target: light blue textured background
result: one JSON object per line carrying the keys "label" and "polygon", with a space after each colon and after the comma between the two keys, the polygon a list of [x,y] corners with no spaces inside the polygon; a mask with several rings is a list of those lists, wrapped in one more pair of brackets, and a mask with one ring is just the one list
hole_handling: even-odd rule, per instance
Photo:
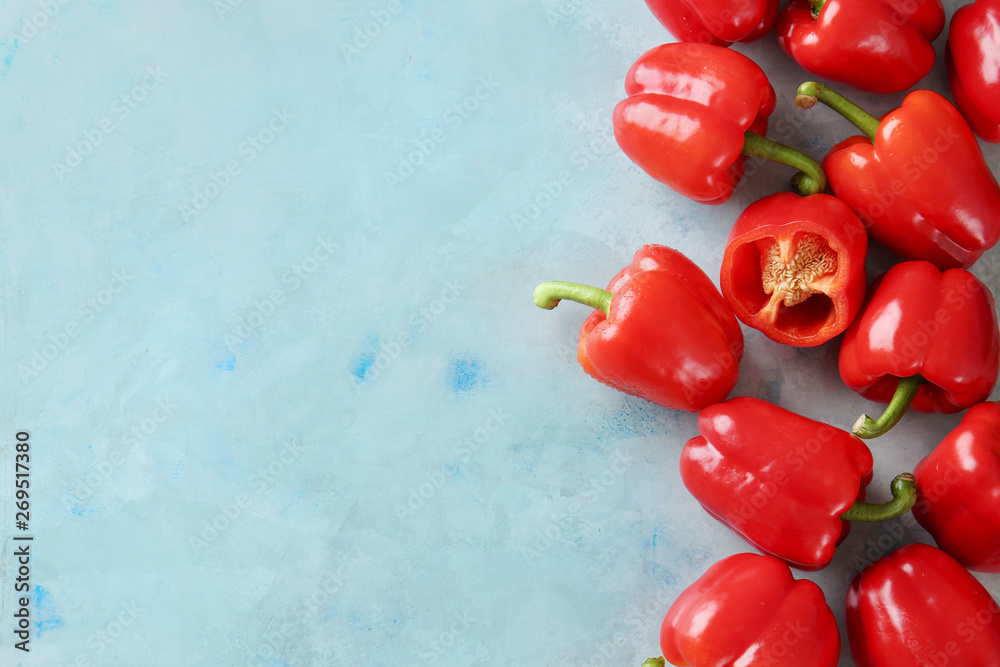
{"label": "light blue textured background", "polygon": [[[696,432],[695,418],[616,393],[583,375],[572,352],[584,308],[536,309],[529,298],[535,283],[556,278],[604,285],[644,242],[677,246],[715,278],[730,225],[745,205],[788,184],[789,170],[772,165],[747,178],[726,206],[698,206],[652,181],[619,153],[609,120],[631,61],[669,36],[639,0],[516,0],[509,2],[201,0],[5,0],[0,3],[0,311],[2,315],[3,573],[0,662],[14,665],[636,665],[658,653],[659,622],[673,598],[717,559],[749,547],[706,515],[680,484],[677,465],[682,444]],[[835,344],[805,351],[781,347],[750,330],[737,391],[846,427],[870,405],[839,384]],[[777,137],[818,157],[853,128],[827,109],[796,113],[790,99],[805,75],[771,38],[739,49],[761,63],[778,92]],[[29,655],[12,649],[13,435],[31,432],[33,636]],[[878,467],[872,495],[884,499],[891,476],[914,465],[959,419],[913,414],[873,447]],[[927,534],[898,524],[856,528],[830,568],[815,575],[842,624],[844,592],[860,562]],[[975,270],[997,293],[1000,263],[994,251]],[[857,94],[853,98],[881,115],[903,98]],[[876,248],[868,261],[873,274],[892,260]],[[941,63],[924,85],[945,91]],[[982,577],[996,596],[1000,579]],[[1000,149],[985,150],[996,170]]]}

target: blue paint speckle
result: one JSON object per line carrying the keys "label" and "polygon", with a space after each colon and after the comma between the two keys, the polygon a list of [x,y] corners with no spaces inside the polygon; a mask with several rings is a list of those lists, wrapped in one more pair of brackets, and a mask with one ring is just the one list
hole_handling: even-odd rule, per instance
{"label": "blue paint speckle", "polygon": [[75,516],[95,516],[101,514],[95,508],[85,503],[83,499],[73,496],[64,501],[69,507],[71,513]]}
{"label": "blue paint speckle", "polygon": [[10,70],[16,53],[19,47],[19,40],[15,38],[10,44],[9,51],[5,57],[3,62],[4,68],[3,66],[2,76],[6,77]]}
{"label": "blue paint speckle", "polygon": [[465,357],[457,359],[452,362],[451,373],[451,388],[457,393],[465,393],[485,384],[488,380],[485,376],[479,360],[473,357]]}
{"label": "blue paint speckle", "polygon": [[357,382],[364,382],[375,363],[381,350],[381,343],[380,339],[377,335],[371,334],[366,341],[364,350],[355,356],[352,361],[351,373]]}
{"label": "blue paint speckle", "polygon": [[55,613],[51,598],[49,591],[41,586],[36,585],[34,588],[35,595],[36,619],[37,636],[41,637],[43,632],[58,628],[62,625],[62,619]]}
{"label": "blue paint speckle", "polygon": [[375,354],[369,351],[356,356],[353,363],[354,367],[352,372],[355,378],[359,380],[364,380],[364,379],[375,360]]}
{"label": "blue paint speckle", "polygon": [[233,371],[235,367],[236,363],[236,359],[234,355],[230,354],[215,365],[215,368],[222,371]]}

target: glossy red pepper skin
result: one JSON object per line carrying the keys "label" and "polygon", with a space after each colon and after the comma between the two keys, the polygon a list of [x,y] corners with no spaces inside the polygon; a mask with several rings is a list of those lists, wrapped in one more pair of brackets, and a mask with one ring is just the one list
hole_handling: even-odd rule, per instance
{"label": "glossy red pepper skin", "polygon": [[914,517],[934,538],[939,548],[949,554],[965,567],[974,571],[1000,573],[1000,403],[984,402],[972,407],[963,417],[961,423],[913,470],[917,480],[917,501],[913,508]]}
{"label": "glossy red pepper skin", "polygon": [[[868,242],[865,227],[847,205],[837,198],[824,194],[802,197],[792,193],[778,193],[764,198],[750,205],[737,219],[728,238],[722,262],[720,285],[724,297],[742,322],[780,343],[796,346],[816,346],[845,331],[860,309],[865,296],[866,276],[864,265]],[[805,288],[790,286],[782,289],[780,281],[768,294],[764,286],[762,259],[766,260],[768,249],[779,248],[782,266],[801,268],[790,273],[785,285],[801,280]],[[802,265],[806,255],[798,249],[810,247],[802,242],[817,238],[825,244],[824,254],[830,252],[836,261],[834,270],[822,273],[815,271],[815,261]],[[783,289],[786,295],[794,296],[795,292],[816,292],[798,304],[781,298]]]}
{"label": "glossy red pepper skin", "polygon": [[765,36],[773,29],[778,14],[779,0],[646,0],[646,4],[660,23],[678,40],[683,42],[711,44],[725,47],[735,42],[750,42]]}
{"label": "glossy red pepper skin", "polygon": [[956,561],[942,551],[924,544],[909,544],[877,561],[855,578],[847,594],[846,607],[847,628],[851,651],[857,667],[905,667],[947,665],[966,667],[996,667],[1000,658],[1000,608],[980,582]]}
{"label": "glossy red pepper skin", "polygon": [[914,409],[923,412],[954,413],[986,400],[996,382],[1000,365],[1000,337],[994,300],[988,288],[969,272],[959,269],[940,271],[928,262],[914,261],[896,264],[869,287],[868,302],[844,335],[839,356],[839,372],[845,385],[870,400],[886,403],[890,401],[899,379],[920,374],[926,382],[920,386],[911,404]]}
{"label": "glossy red pepper skin", "polygon": [[581,329],[577,350],[579,363],[592,377],[619,390],[674,409],[696,411],[726,398],[736,383],[743,352],[743,336],[738,322],[716,287],[700,268],[680,252],[664,246],[646,245],[635,254],[631,264],[616,275],[606,289],[613,294],[609,317],[597,309],[586,319]]}
{"label": "glossy red pepper skin", "polygon": [[763,71],[750,59],[733,50],[712,45],[672,43],[656,47],[643,54],[630,68],[625,81],[626,98],[617,104],[613,116],[614,135],[623,152],[652,177],[693,200],[708,204],[720,204],[728,200],[743,175],[746,157],[742,155],[747,129],[761,135],[766,134],[768,118],[775,108],[775,93]]}
{"label": "glossy red pepper skin", "polygon": [[1000,143],[1000,50],[1000,0],[977,0],[956,10],[951,20],[946,54],[948,79],[955,102],[974,131],[985,140],[994,143]]}
{"label": "glossy red pepper skin", "polygon": [[836,667],[840,653],[840,637],[836,621],[819,586],[808,580],[795,580],[789,568],[779,560],[768,556],[745,553],[728,557],[715,564],[679,596],[667,612],[661,627],[660,642],[664,657],[673,665],[699,667],[727,667],[733,665],[768,665],[772,667]]}
{"label": "glossy red pepper skin", "polygon": [[835,146],[822,162],[832,191],[852,208],[867,226],[871,237],[906,259],[925,259],[942,268],[968,268],[1000,239],[1000,187],[985,160],[973,133],[957,109],[937,93],[918,89],[906,96],[901,107],[883,117],[876,133],[874,144],[865,137],[853,137]]}
{"label": "glossy red pepper skin", "polygon": [[840,517],[858,500],[863,500],[866,487],[872,479],[873,459],[868,447],[857,436],[755,398],[740,397],[703,409],[698,418],[699,435],[688,441],[681,454],[680,471],[684,485],[709,513],[760,550],[802,570],[817,570],[828,566],[837,546],[848,534],[849,523]]}
{"label": "glossy red pepper skin", "polygon": [[939,36],[944,28],[946,16],[940,0],[826,0],[817,18],[813,18],[813,8],[809,0],[792,0],[777,18],[777,39],[783,50],[808,72],[862,90],[880,93],[898,92],[908,89],[929,73],[935,62],[936,54],[931,42]]}

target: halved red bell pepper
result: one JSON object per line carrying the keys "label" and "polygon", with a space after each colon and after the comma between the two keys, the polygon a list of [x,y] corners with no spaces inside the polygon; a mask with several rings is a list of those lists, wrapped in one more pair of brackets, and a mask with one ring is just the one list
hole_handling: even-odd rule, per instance
{"label": "halved red bell pepper", "polygon": [[912,476],[900,475],[892,483],[893,500],[883,506],[864,503],[865,489],[872,479],[873,457],[864,442],[850,433],[755,398],[739,397],[703,409],[698,417],[699,435],[689,440],[681,453],[680,470],[683,483],[709,514],[732,529],[758,549],[802,570],[817,570],[828,566],[839,543],[847,536],[850,520],[884,521],[904,514],[916,500]]}
{"label": "halved red bell pepper", "polygon": [[847,631],[852,655],[857,667],[996,667],[1000,658],[1000,608],[983,585],[960,564],[942,551],[926,544],[910,544],[878,560],[855,578],[848,591],[846,601]]}
{"label": "halved red bell pepper", "polygon": [[[820,587],[812,581],[794,579],[788,567],[776,558],[754,554],[744,553],[727,557],[712,566],[677,598],[666,614],[661,627],[660,647],[666,660],[676,666],[715,667],[739,665],[767,665],[771,667],[836,667],[839,660],[841,641],[836,621]],[[651,659],[645,665],[663,665],[663,659]]]}
{"label": "halved red bell pepper", "polygon": [[867,226],[871,237],[906,259],[925,259],[942,268],[968,268],[1000,239],[1000,186],[984,159],[977,140],[959,111],[940,95],[928,90],[916,90],[905,97],[901,107],[885,115],[880,121],[835,92],[813,81],[801,85],[795,103],[807,109],[819,100],[846,116],[868,136],[855,136],[835,145],[823,162],[833,192],[848,204]]}
{"label": "halved red bell pepper", "polygon": [[894,426],[910,403],[919,412],[955,413],[985,400],[993,389],[1000,371],[1000,337],[994,299],[988,288],[969,272],[961,269],[952,269],[942,272],[928,262],[912,261],[895,265],[870,284],[866,304],[844,335],[839,356],[839,372],[844,384],[867,399],[891,404],[876,422],[863,415],[855,425],[854,432],[863,437],[875,437]]}
{"label": "halved red bell pepper", "polygon": [[779,0],[646,0],[646,4],[660,23],[679,41],[727,46],[734,42],[751,42],[769,33],[774,26],[778,14]]}
{"label": "halved red bell pepper", "polygon": [[763,71],[749,58],[731,49],[705,44],[669,43],[650,49],[634,63],[626,76],[625,89],[628,96],[615,107],[613,118],[614,134],[619,145],[626,155],[649,175],[687,197],[706,204],[721,204],[729,199],[744,173],[746,156],[753,155],[781,162],[800,170],[796,187],[805,195],[823,191],[826,181],[819,164],[800,153],[764,138],[769,116],[775,108],[775,93]]}
{"label": "halved red bell pepper", "polygon": [[616,275],[605,290],[575,283],[549,282],[539,285],[534,292],[535,305],[547,309],[554,308],[561,299],[569,299],[596,308],[582,325],[577,350],[579,363],[590,376],[618,390],[670,408],[694,411],[725,399],[736,383],[743,352],[743,335],[735,316],[707,275],[693,262],[678,251],[660,245],[645,245],[635,254],[631,264]]}
{"label": "halved red bell pepper", "polygon": [[963,417],[961,423],[913,470],[917,481],[918,500],[913,509],[914,517],[934,538],[938,546],[968,569],[994,573],[1000,572],[1000,403],[984,402],[972,407]]}
{"label": "halved red bell pepper", "polygon": [[783,50],[807,71],[815,75],[859,89],[879,93],[899,92],[908,89],[929,73],[935,62],[936,55],[932,43],[943,31],[946,18],[941,0],[792,0],[779,16],[777,24],[778,41]]}
{"label": "halved red bell pepper", "polygon": [[956,10],[951,20],[946,55],[948,78],[956,104],[974,131],[987,142],[1000,143],[1000,59],[1000,0],[977,0]]}
{"label": "halved red bell pepper", "polygon": [[777,342],[797,346],[816,346],[843,332],[855,317],[864,299],[866,280],[864,264],[867,248],[867,234],[862,223],[846,204],[834,197],[824,194],[801,197],[792,193],[777,193],[751,204],[739,217],[730,232],[722,262],[720,285],[723,295],[739,319]]}

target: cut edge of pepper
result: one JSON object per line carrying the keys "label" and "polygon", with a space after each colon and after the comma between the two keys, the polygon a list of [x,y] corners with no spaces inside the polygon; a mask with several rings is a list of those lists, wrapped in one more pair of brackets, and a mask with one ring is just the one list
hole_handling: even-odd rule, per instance
{"label": "cut edge of pepper", "polygon": [[811,232],[796,232],[790,237],[770,237],[758,239],[756,245],[761,251],[761,282],[764,293],[771,296],[770,300],[759,312],[773,313],[777,317],[779,303],[790,309],[818,294],[829,296],[830,279],[836,276],[839,265],[839,255],[821,235]]}
{"label": "cut edge of pepper", "polygon": [[[827,336],[823,333],[834,328],[841,317],[839,307],[840,298],[836,285],[837,278],[842,274],[841,260],[844,252],[835,239],[828,239],[817,231],[800,230],[786,232],[777,230],[773,233],[743,236],[736,244],[732,257],[732,272],[743,266],[739,279],[731,279],[726,287],[729,297],[738,307],[738,317],[751,327],[759,328],[775,341],[797,346],[814,346],[824,342],[834,335]],[[830,265],[814,275],[807,274],[805,282],[797,271],[781,280],[780,270],[786,270],[794,266],[801,242],[805,238],[818,239],[817,246]],[[790,280],[802,283],[798,288],[789,290],[780,286]],[[785,304],[787,293],[798,292],[801,298],[793,297],[794,304]],[[772,262],[777,264],[769,268],[768,248],[778,251]],[[803,259],[807,260],[815,254],[807,252],[806,256],[798,258],[799,268],[805,269]],[[775,279],[770,281],[767,275],[770,271]]]}

